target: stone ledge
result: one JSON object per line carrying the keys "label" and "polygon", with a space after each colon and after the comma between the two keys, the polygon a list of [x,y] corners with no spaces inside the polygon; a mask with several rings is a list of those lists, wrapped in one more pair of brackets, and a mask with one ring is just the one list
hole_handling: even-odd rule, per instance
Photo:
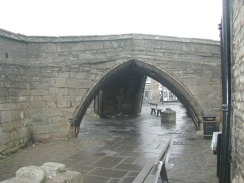
{"label": "stone ledge", "polygon": [[16,33],[11,32],[0,28],[0,36],[6,37],[9,38],[16,40],[23,41],[29,43],[36,42],[43,43],[47,43],[54,42],[52,43],[65,42],[69,42],[92,41],[96,41],[127,40],[139,40],[137,39],[144,40],[153,40],[168,41],[183,42],[194,43],[205,44],[216,45],[220,45],[220,42],[218,41],[208,39],[192,38],[185,38],[168,36],[156,35],[133,33],[129,34],[108,35],[102,35],[76,36],[27,36],[22,34]]}

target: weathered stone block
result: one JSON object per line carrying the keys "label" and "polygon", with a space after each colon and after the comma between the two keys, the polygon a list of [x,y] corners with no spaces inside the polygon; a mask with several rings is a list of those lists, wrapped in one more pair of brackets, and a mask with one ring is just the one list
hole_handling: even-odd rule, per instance
{"label": "weathered stone block", "polygon": [[41,124],[42,125],[47,123],[47,118],[42,116],[32,116],[31,121],[32,119],[32,124],[35,125]]}
{"label": "weathered stone block", "polygon": [[87,73],[85,78],[91,80],[95,80],[96,76],[96,74],[91,73]]}
{"label": "weathered stone block", "polygon": [[72,101],[70,105],[70,107],[76,108],[80,103],[80,101]]}
{"label": "weathered stone block", "polygon": [[78,95],[78,91],[80,90],[77,89],[69,89],[69,96],[77,96]]}
{"label": "weathered stone block", "polygon": [[50,117],[48,120],[49,123],[59,123],[63,121],[63,117],[59,116],[52,116],[54,117]]}
{"label": "weathered stone block", "polygon": [[34,125],[33,128],[33,134],[45,134],[49,133],[49,125]]}
{"label": "weathered stone block", "polygon": [[51,176],[52,177],[56,176],[56,174],[60,172],[60,173],[65,172],[66,172],[66,168],[64,164],[56,163],[52,162],[49,162],[45,163],[40,167],[48,178],[49,177]]}
{"label": "weathered stone block", "polygon": [[22,181],[26,181],[26,183],[39,183],[43,182],[45,178],[45,176],[44,172],[41,170],[42,169],[36,166],[28,166],[30,167],[25,167],[21,168],[17,171],[16,172],[16,176],[17,180],[19,179],[22,183]]}
{"label": "weathered stone block", "polygon": [[175,50],[182,50],[183,44],[183,43],[171,41],[162,41],[161,46],[161,48],[167,49],[170,50],[170,49]]}
{"label": "weathered stone block", "polygon": [[61,123],[60,126],[60,132],[68,132],[70,128],[70,123]]}
{"label": "weathered stone block", "polygon": [[76,78],[79,79],[85,78],[86,74],[86,72],[78,72],[80,73],[76,73]]}
{"label": "weathered stone block", "polygon": [[30,118],[26,118],[20,121],[22,121],[22,126],[24,126],[25,127],[30,125],[31,123],[31,119]]}
{"label": "weathered stone block", "polygon": [[61,110],[58,108],[43,108],[43,114],[42,112],[43,116],[62,116],[63,115]]}
{"label": "weathered stone block", "polygon": [[8,95],[8,89],[6,88],[0,87],[0,96],[3,97],[1,96],[7,97]]}
{"label": "weathered stone block", "polygon": [[103,49],[103,45],[102,42],[85,42],[85,44],[86,50],[101,49]]}
{"label": "weathered stone block", "polygon": [[62,99],[64,101],[76,101],[76,97],[74,96],[63,96]]}
{"label": "weathered stone block", "polygon": [[16,140],[18,135],[16,131],[11,131],[10,134],[10,140],[12,141]]}
{"label": "weathered stone block", "polygon": [[6,110],[8,111],[2,111],[2,115],[0,116],[1,118],[1,122],[3,123],[7,122],[12,121],[12,111],[10,110]]}
{"label": "weathered stone block", "polygon": [[51,124],[49,125],[50,133],[55,133],[60,132],[60,125],[58,124]]}
{"label": "weathered stone block", "polygon": [[19,129],[18,130],[18,138],[23,138],[27,136],[27,127],[23,127]]}
{"label": "weathered stone block", "polygon": [[192,86],[192,85],[188,87],[191,92],[197,95],[199,94],[199,87],[197,86]]}
{"label": "weathered stone block", "polygon": [[34,138],[35,140],[38,139],[36,140],[49,139],[50,138],[50,134],[34,134]]}
{"label": "weathered stone block", "polygon": [[47,89],[47,86],[46,88],[42,82],[33,82],[35,83],[31,83],[31,89],[35,89],[33,90],[40,89]]}
{"label": "weathered stone block", "polygon": [[84,95],[87,93],[87,89],[79,89],[79,95],[83,96]]}
{"label": "weathered stone block", "polygon": [[57,163],[51,162],[49,162],[44,164],[40,167],[35,166],[31,166],[20,168],[16,173],[16,177],[13,178],[2,182],[0,183],[17,183],[15,182],[22,183],[44,183],[42,182],[49,183],[83,183],[83,179],[81,173],[73,171],[67,170],[64,164]]}
{"label": "weathered stone block", "polygon": [[[6,148],[6,146],[5,145],[1,145],[0,143],[0,153],[4,151]],[[1,158],[0,157],[0,159],[1,159]]]}
{"label": "weathered stone block", "polygon": [[39,102],[43,100],[43,97],[41,96],[31,96],[30,99],[30,101],[33,101],[38,102],[39,100]]}
{"label": "weathered stone block", "polygon": [[51,84],[55,86],[56,87],[67,87],[67,86],[65,82],[66,79],[64,78],[52,78],[51,80]]}
{"label": "weathered stone block", "polygon": [[111,62],[106,62],[106,66],[109,70],[111,68],[115,65],[114,61],[109,61]]}
{"label": "weathered stone block", "polygon": [[85,46],[84,42],[65,42],[67,43],[59,44],[57,46],[57,51],[60,52],[75,50],[85,50]]}
{"label": "weathered stone block", "polygon": [[77,96],[76,98],[76,102],[81,101],[83,97],[84,96]]}
{"label": "weathered stone block", "polygon": [[30,54],[31,53],[38,51],[41,53],[44,52],[56,52],[56,44],[52,43],[37,44],[35,43],[29,43],[28,48],[27,46],[27,50]]}
{"label": "weathered stone block", "polygon": [[49,95],[54,96],[68,96],[68,88],[49,88]]}
{"label": "weathered stone block", "polygon": [[58,76],[60,77],[58,78],[69,78],[70,76],[70,72],[60,72]]}
{"label": "weathered stone block", "polygon": [[12,109],[12,105],[8,103],[1,103],[0,106],[0,111],[7,111],[11,109]]}
{"label": "weathered stone block", "polygon": [[184,79],[183,82],[185,85],[190,86],[196,86],[196,79]]}
{"label": "weathered stone block", "polygon": [[43,96],[43,101],[51,102],[52,101],[58,101],[62,100],[62,97],[60,96]]}
{"label": "weathered stone block", "polygon": [[16,120],[14,120],[12,121],[13,125],[13,129],[19,129],[22,125],[22,120],[20,119]]}
{"label": "weathered stone block", "polygon": [[82,88],[89,88],[93,85],[92,84],[91,80],[82,79],[78,79],[78,86],[82,86]]}
{"label": "weathered stone block", "polygon": [[2,124],[3,130],[3,132],[10,132],[13,128],[13,122],[11,121],[7,122],[6,122]]}
{"label": "weathered stone block", "polygon": [[33,102],[35,101],[31,102],[31,108],[35,109],[36,108],[44,108],[45,106],[45,102]]}
{"label": "weathered stone block", "polygon": [[28,100],[27,99],[27,97],[23,96],[19,96],[19,100],[20,102]]}
{"label": "weathered stone block", "polygon": [[3,132],[1,136],[2,140],[2,144],[8,144],[6,143],[10,142],[10,134],[7,132]]}
{"label": "weathered stone block", "polygon": [[65,101],[58,101],[57,104],[57,108],[64,108],[68,107],[67,104],[69,102]]}
{"label": "weathered stone block", "polygon": [[69,134],[69,132],[61,132],[57,134],[58,136],[58,138],[67,139]]}
{"label": "weathered stone block", "polygon": [[76,88],[77,86],[77,79],[74,79],[66,78],[66,82],[65,80],[67,86],[72,88]]}
{"label": "weathered stone block", "polygon": [[161,112],[161,123],[169,123],[176,122],[176,112],[169,108],[166,108],[166,111]]}
{"label": "weathered stone block", "polygon": [[167,68],[170,69],[177,69],[178,67],[179,62],[178,64],[178,62],[173,63],[175,62],[170,62],[167,64]]}
{"label": "weathered stone block", "polygon": [[58,138],[58,133],[51,133],[50,132],[49,137],[51,141]]}
{"label": "weathered stone block", "polygon": [[48,90],[47,89],[43,90],[45,89],[40,89],[38,90],[31,90],[31,95],[34,96],[38,95],[36,96],[41,95],[43,95],[41,96],[45,95],[43,96],[48,95]]}
{"label": "weathered stone block", "polygon": [[45,102],[46,106],[46,108],[56,108],[57,106],[57,102]]}
{"label": "weathered stone block", "polygon": [[32,117],[34,117],[39,116],[37,117],[41,116],[42,116],[42,109],[41,108],[37,108],[35,109],[31,109],[30,112],[30,116]]}

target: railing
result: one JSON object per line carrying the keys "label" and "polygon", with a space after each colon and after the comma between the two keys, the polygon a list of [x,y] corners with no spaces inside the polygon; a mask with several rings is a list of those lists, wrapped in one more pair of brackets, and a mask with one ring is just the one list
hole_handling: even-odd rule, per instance
{"label": "railing", "polygon": [[165,165],[167,162],[169,157],[171,145],[172,145],[172,138],[170,138],[165,147],[159,156],[155,161],[151,161],[146,164],[145,166],[132,183],[157,183],[159,175],[160,175],[161,179],[162,179],[163,183],[168,183],[168,179],[166,170]]}

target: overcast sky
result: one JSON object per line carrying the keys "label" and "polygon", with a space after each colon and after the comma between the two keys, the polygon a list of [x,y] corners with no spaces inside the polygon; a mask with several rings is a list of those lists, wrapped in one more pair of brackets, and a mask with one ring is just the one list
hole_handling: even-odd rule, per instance
{"label": "overcast sky", "polygon": [[220,22],[222,14],[222,0],[1,0],[0,21],[0,28],[13,32],[28,35],[60,36],[75,35],[97,35],[120,34],[134,33],[151,34],[169,36],[196,38],[201,38],[219,40],[219,34],[218,25]]}

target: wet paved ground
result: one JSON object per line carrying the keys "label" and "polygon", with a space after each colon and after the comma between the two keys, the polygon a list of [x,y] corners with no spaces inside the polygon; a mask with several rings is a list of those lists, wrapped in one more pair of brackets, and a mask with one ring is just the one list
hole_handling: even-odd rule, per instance
{"label": "wet paved ground", "polygon": [[73,140],[40,144],[26,148],[0,161],[0,181],[7,179],[15,175],[15,173],[20,167],[32,165],[40,166],[46,162],[57,162],[65,164],[69,169],[81,172],[84,176],[84,183],[131,183],[148,161],[158,156],[169,138],[173,137],[173,143],[167,167],[167,171],[170,183],[217,183],[216,172],[216,156],[213,156],[210,147],[211,140],[204,140],[202,136],[195,135],[196,130],[192,121],[185,114],[179,103],[174,103],[170,104],[163,104],[161,108],[165,109],[167,107],[171,108],[177,112],[177,122],[174,124],[161,124],[161,118],[150,114],[150,106],[144,105],[141,117],[134,119],[99,119],[87,116],[82,122],[80,133],[78,138]]}

